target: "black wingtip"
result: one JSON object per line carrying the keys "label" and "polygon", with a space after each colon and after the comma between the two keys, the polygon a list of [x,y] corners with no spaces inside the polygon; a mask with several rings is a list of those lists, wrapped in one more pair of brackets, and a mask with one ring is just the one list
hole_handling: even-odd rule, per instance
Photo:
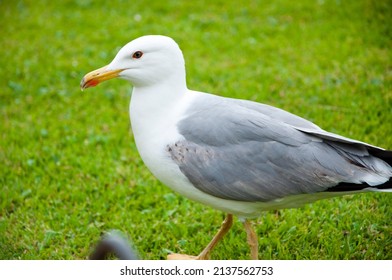
{"label": "black wingtip", "polygon": [[379,191],[387,190],[391,190],[392,192],[392,176],[388,181],[380,185],[374,186],[370,186],[369,184],[365,183],[359,184],[351,183],[347,183],[343,182],[338,184],[338,185],[331,187],[326,190],[328,192],[350,192],[361,191],[366,189],[381,190]]}

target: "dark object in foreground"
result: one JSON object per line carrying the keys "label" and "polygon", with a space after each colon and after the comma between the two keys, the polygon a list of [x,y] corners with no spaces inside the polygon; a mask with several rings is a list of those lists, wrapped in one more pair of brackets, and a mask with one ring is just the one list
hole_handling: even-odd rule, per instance
{"label": "dark object in foreground", "polygon": [[136,253],[133,251],[129,242],[122,233],[114,230],[104,234],[100,241],[98,243],[93,252],[89,257],[90,260],[103,260],[112,254],[121,260],[137,260],[139,259]]}

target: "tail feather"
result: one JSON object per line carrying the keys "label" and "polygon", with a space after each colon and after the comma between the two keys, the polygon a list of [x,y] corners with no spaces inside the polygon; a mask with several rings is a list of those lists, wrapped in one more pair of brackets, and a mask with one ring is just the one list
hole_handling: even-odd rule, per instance
{"label": "tail feather", "polygon": [[[364,191],[369,190],[367,191],[388,192],[392,192],[392,175],[387,182],[377,185],[372,185],[372,186],[365,182],[361,184],[352,183],[348,182],[342,182],[335,186],[331,187],[326,190],[329,192],[339,192]],[[378,158],[382,160],[392,167],[392,150],[385,150],[373,148],[369,148],[369,153],[373,156]]]}
{"label": "tail feather", "polygon": [[[371,150],[370,153],[374,156],[379,158],[384,161],[390,166],[392,167],[392,150],[382,150],[374,149],[376,150]],[[388,181],[380,185],[376,186],[372,186],[370,189],[377,191],[379,191],[392,192],[392,177],[390,177]]]}
{"label": "tail feather", "polygon": [[371,187],[372,188],[365,189],[363,190],[367,190],[375,192],[388,192],[392,193],[392,188],[382,189],[375,188]]}
{"label": "tail feather", "polygon": [[381,159],[387,163],[391,166],[392,166],[392,150],[388,150],[374,149],[370,149],[369,151],[371,155],[372,155]]}

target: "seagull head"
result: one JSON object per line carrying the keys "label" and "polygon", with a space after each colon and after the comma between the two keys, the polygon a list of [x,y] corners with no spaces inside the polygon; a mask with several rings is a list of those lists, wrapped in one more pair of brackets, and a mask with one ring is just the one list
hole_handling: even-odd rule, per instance
{"label": "seagull head", "polygon": [[179,47],[175,41],[169,37],[158,35],[149,35],[135,39],[122,47],[110,64],[93,71],[85,75],[80,84],[82,90],[86,88],[93,87],[104,81],[118,77],[130,81],[134,87],[138,87],[149,86],[174,80],[180,81],[185,79],[185,65],[183,55]]}

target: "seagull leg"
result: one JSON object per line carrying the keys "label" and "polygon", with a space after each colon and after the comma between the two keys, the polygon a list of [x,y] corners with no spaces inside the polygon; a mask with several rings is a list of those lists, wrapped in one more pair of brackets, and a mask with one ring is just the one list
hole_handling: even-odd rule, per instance
{"label": "seagull leg", "polygon": [[243,223],[247,234],[247,241],[250,247],[251,255],[251,259],[253,260],[257,260],[258,258],[258,239],[256,234],[252,227],[251,223],[247,220],[246,219]]}
{"label": "seagull leg", "polygon": [[233,222],[233,215],[231,214],[227,214],[226,218],[224,220],[220,229],[218,232],[206,247],[197,257],[197,259],[202,260],[204,260],[209,259],[209,255],[210,253],[217,244],[229,230],[232,226]]}
{"label": "seagull leg", "polygon": [[209,259],[209,257],[210,253],[217,244],[229,230],[231,227],[233,223],[233,216],[232,214],[228,214],[223,222],[221,227],[218,232],[210,242],[205,248],[198,256],[194,256],[179,254],[172,254],[168,255],[168,259],[171,260],[190,259],[201,260],[205,260]]}

